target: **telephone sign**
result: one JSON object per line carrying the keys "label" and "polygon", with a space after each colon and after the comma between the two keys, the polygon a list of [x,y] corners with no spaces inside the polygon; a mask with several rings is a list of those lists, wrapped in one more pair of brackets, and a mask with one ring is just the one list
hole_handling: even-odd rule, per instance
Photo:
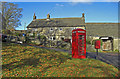
{"label": "telephone sign", "polygon": [[72,32],[72,58],[86,58],[86,31],[82,29],[74,29]]}

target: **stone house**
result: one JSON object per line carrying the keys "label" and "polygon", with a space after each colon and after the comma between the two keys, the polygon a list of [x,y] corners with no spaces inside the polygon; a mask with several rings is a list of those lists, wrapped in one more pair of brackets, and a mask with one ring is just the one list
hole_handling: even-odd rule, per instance
{"label": "stone house", "polygon": [[72,30],[77,28],[81,28],[86,30],[86,33],[87,37],[91,37],[93,39],[91,40],[100,39],[100,38],[105,36],[107,37],[111,37],[112,41],[110,43],[110,40],[107,40],[107,43],[103,39],[104,44],[107,44],[106,47],[109,44],[108,48],[102,47],[102,49],[104,48],[106,50],[116,50],[118,49],[118,45],[115,44],[118,43],[118,23],[85,23],[85,19],[84,14],[83,12],[82,17],[78,17],[66,18],[50,18],[50,15],[48,14],[46,19],[36,19],[36,15],[34,13],[33,20],[27,27],[27,30],[28,36],[33,35],[33,33],[36,33],[36,37],[38,35],[42,35],[47,36],[45,37],[49,40],[55,41],[53,42],[65,39],[72,39]]}
{"label": "stone house", "polygon": [[48,14],[46,19],[36,19],[36,17],[34,13],[33,20],[27,27],[28,35],[29,36],[33,35],[34,32],[36,35],[36,36],[41,35],[47,36],[45,37],[49,40],[55,41],[54,42],[66,39],[72,39],[72,30],[76,28],[80,28],[85,29],[85,21],[84,14],[83,12],[82,17],[77,17],[79,18],[74,17],[72,18],[50,18],[50,15]]}

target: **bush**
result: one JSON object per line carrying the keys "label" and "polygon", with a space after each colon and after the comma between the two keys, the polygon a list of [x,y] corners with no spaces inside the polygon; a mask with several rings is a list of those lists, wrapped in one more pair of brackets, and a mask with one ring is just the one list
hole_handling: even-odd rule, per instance
{"label": "bush", "polygon": [[91,41],[87,39],[86,40],[86,44],[91,44]]}
{"label": "bush", "polygon": [[43,35],[40,35],[41,40],[42,39],[46,39],[47,38]]}
{"label": "bush", "polygon": [[25,37],[26,43],[30,43],[31,42],[28,36]]}
{"label": "bush", "polygon": [[115,52],[119,52],[118,48],[117,50],[116,48]]}
{"label": "bush", "polygon": [[94,45],[96,40],[93,40],[92,43],[92,45]]}

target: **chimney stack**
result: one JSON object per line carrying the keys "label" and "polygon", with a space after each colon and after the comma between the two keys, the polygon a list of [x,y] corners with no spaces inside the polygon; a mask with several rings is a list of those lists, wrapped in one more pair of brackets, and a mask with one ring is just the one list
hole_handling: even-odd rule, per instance
{"label": "chimney stack", "polygon": [[36,18],[35,14],[34,12],[33,20],[37,19]]}
{"label": "chimney stack", "polygon": [[83,12],[82,15],[83,19],[85,17]]}
{"label": "chimney stack", "polygon": [[50,16],[48,12],[47,17],[47,19],[50,19]]}

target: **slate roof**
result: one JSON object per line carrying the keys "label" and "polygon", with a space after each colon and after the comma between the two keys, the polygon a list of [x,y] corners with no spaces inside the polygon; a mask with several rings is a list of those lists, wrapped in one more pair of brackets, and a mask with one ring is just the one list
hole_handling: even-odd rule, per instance
{"label": "slate roof", "polygon": [[85,24],[85,21],[83,17],[79,18],[50,18],[50,20],[44,19],[37,19],[32,21],[27,27],[28,28],[33,28],[44,27],[48,27],[52,26],[55,27],[59,27],[72,26],[80,26]]}
{"label": "slate roof", "polygon": [[86,23],[85,22],[86,26],[87,35],[98,36],[109,36],[118,37],[118,24],[120,23]]}

